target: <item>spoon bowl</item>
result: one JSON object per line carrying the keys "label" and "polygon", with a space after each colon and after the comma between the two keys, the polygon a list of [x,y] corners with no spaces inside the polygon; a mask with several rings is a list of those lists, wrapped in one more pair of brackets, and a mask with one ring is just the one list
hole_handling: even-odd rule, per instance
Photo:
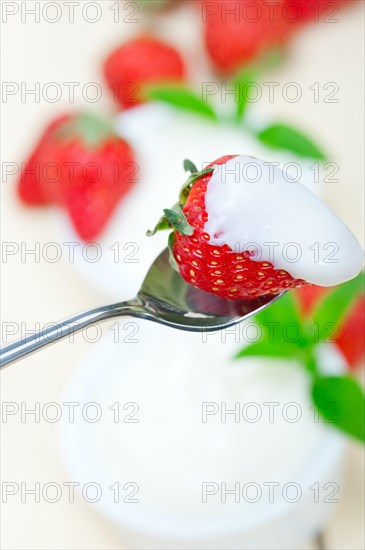
{"label": "spoon bowl", "polygon": [[125,302],[121,302],[92,309],[69,318],[51,327],[4,346],[0,351],[0,364],[1,368],[5,367],[42,348],[83,329],[89,325],[105,321],[112,318],[127,316],[148,320],[182,330],[199,332],[221,330],[245,320],[267,307],[285,293],[257,298],[251,301],[241,301],[225,300],[214,295],[200,290],[188,284],[180,276],[172,267],[169,261],[169,250],[165,249],[156,259],[148,271],[137,297]]}
{"label": "spoon bowl", "polygon": [[275,301],[283,294],[265,296],[251,300],[225,300],[215,295],[198,289],[185,282],[171,266],[169,259],[169,252],[166,248],[156,259],[150,268],[139,292],[138,297],[143,303],[146,309],[153,314],[152,320],[178,329],[198,332],[219,330],[243,321]]}

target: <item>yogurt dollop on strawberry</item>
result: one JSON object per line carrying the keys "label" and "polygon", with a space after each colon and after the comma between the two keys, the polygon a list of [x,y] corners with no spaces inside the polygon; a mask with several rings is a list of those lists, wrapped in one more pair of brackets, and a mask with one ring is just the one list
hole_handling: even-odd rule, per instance
{"label": "yogurt dollop on strawberry", "polygon": [[225,163],[214,166],[214,171],[208,183],[205,198],[205,206],[208,217],[203,230],[210,235],[209,243],[216,246],[228,245],[233,251],[240,253],[249,250],[253,261],[268,261],[277,269],[285,270],[294,278],[303,280],[321,286],[333,286],[354,278],[362,268],[364,256],[362,249],[352,232],[343,223],[323,202],[299,182],[292,179],[278,167],[262,160],[247,156],[236,156]]}

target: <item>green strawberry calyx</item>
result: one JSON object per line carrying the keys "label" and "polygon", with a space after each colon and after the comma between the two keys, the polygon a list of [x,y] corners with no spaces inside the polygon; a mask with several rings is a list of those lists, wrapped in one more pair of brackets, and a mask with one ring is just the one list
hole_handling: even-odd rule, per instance
{"label": "green strawberry calyx", "polygon": [[75,138],[81,139],[84,144],[87,148],[96,148],[108,138],[116,136],[112,123],[109,119],[104,119],[89,113],[81,113],[74,116],[69,119],[56,131],[56,137],[61,140],[67,140]]}
{"label": "green strawberry calyx", "polygon": [[200,171],[196,167],[190,160],[184,160],[184,170],[191,172],[189,177],[182,187],[179,194],[179,201],[171,208],[162,210],[164,213],[159,220],[153,230],[147,230],[147,236],[151,236],[162,230],[169,229],[173,229],[177,231],[181,234],[191,236],[195,229],[189,224],[183,211],[184,204],[185,205],[191,189],[193,185],[197,180],[213,171],[213,167]]}
{"label": "green strawberry calyx", "polygon": [[190,175],[180,190],[179,197],[179,201],[171,208],[162,210],[164,213],[158,221],[153,230],[147,230],[147,236],[151,236],[162,230],[173,229],[168,238],[168,246],[170,254],[170,265],[178,272],[178,266],[173,254],[173,250],[175,239],[175,231],[178,231],[180,234],[190,236],[194,233],[194,229],[189,223],[183,211],[183,208],[186,202],[193,184],[202,177],[213,172],[213,167],[200,171],[199,172],[194,163],[186,159],[184,162],[184,168],[186,172],[190,172]]}

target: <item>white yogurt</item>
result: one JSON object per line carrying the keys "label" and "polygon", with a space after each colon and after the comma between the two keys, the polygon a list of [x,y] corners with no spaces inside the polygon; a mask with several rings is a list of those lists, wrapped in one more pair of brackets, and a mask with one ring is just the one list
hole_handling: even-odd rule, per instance
{"label": "white yogurt", "polygon": [[[310,398],[310,377],[296,361],[266,358],[251,358],[233,363],[228,359],[237,349],[236,336],[243,336],[241,325],[223,341],[220,335],[209,334],[208,341],[202,341],[201,335],[178,331],[138,320],[137,344],[116,342],[114,331],[96,345],[76,375],[64,401],[81,403],[80,412],[86,403],[97,403],[101,412],[99,422],[87,422],[83,414],[75,413],[75,423],[63,418],[63,448],[72,479],[76,479],[82,487],[92,480],[102,488],[102,498],[93,505],[124,529],[134,530],[133,545],[124,539],[127,548],[163,549],[294,548],[318,528],[323,508],[327,511],[334,506],[314,503],[312,485],[317,482],[322,489],[327,482],[337,482],[332,469],[339,457],[328,440],[340,438],[330,426],[317,420]],[[302,491],[297,505],[284,499],[286,484],[297,484]],[[222,500],[222,483],[229,489],[239,486],[241,496],[237,499],[232,493]],[[336,366],[343,366],[342,360],[327,353],[325,360],[337,372]],[[263,494],[256,502],[254,488],[245,493],[246,484],[258,485]],[[118,503],[111,488],[118,481],[120,489]],[[269,498],[269,483],[276,483],[274,499]],[[126,498],[137,487],[134,504]],[[232,535],[239,539],[236,545],[229,544]],[[211,494],[211,484],[220,489]],[[326,455],[324,466],[318,467]]]}
{"label": "white yogurt", "polygon": [[284,269],[293,276],[321,286],[330,286],[342,283],[355,277],[361,271],[364,256],[361,247],[352,233],[328,207],[302,184],[292,179],[275,165],[250,156],[237,156],[224,165],[216,166],[208,185],[205,199],[208,218],[204,229],[211,237],[210,242],[219,246],[226,244],[236,251],[252,250],[254,254],[253,259],[270,262],[278,269]]}

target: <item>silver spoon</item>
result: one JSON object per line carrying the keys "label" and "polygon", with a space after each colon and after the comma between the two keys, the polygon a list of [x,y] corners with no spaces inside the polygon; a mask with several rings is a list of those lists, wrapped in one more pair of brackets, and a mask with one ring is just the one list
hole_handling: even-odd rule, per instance
{"label": "silver spoon", "polygon": [[157,322],[178,329],[198,332],[220,330],[240,322],[248,318],[271,304],[283,294],[266,296],[250,301],[227,301],[198,289],[185,282],[171,266],[169,262],[169,252],[166,248],[157,258],[149,270],[137,297],[131,300],[89,310],[74,316],[51,327],[3,347],[0,351],[0,364],[2,368],[38,350],[72,334],[92,324],[107,320],[114,317],[130,316]]}

